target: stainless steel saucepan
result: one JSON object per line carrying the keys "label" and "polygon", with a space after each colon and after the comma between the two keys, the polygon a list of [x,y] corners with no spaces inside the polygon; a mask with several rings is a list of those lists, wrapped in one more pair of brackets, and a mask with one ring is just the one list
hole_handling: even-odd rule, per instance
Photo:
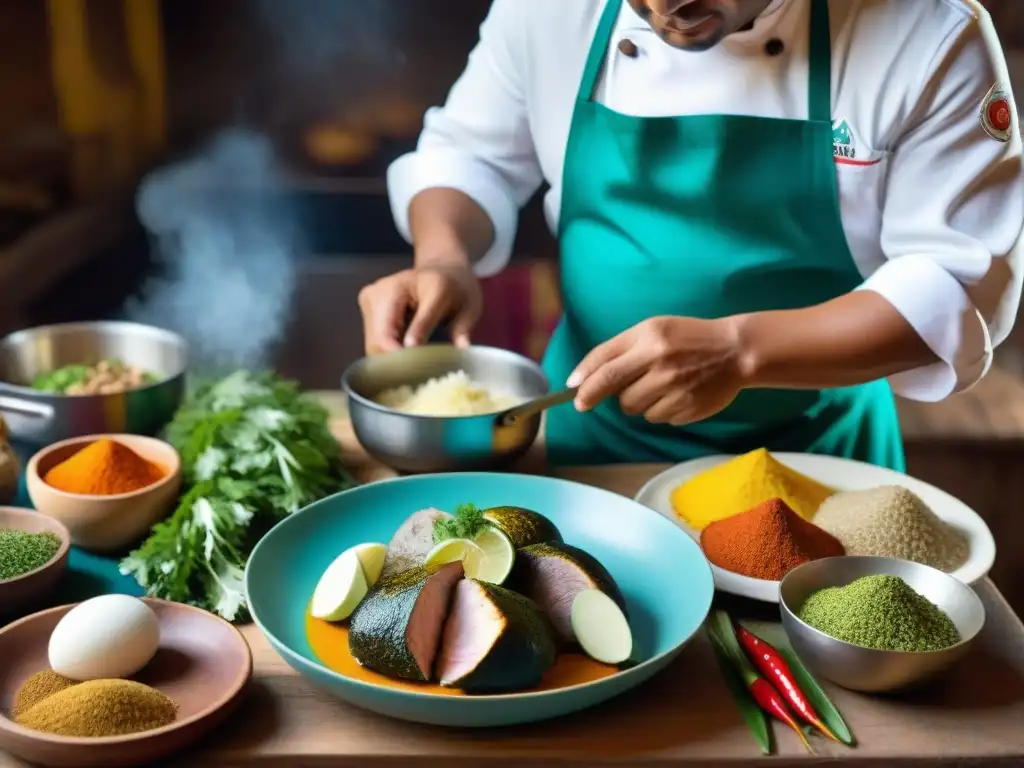
{"label": "stainless steel saucepan", "polygon": [[[349,399],[349,411],[356,436],[369,454],[393,469],[414,473],[495,469],[508,464],[530,448],[538,435],[543,409],[571,399],[571,393],[560,392],[548,397],[549,384],[540,366],[527,358],[501,349],[479,346],[462,349],[446,344],[432,344],[364,358],[351,365],[343,376],[342,385]],[[374,398],[384,390],[404,385],[415,385],[458,370],[465,371],[471,379],[489,388],[514,395],[526,402],[496,414],[450,417],[427,417],[392,410],[375,402]]]}
{"label": "stainless steel saucepan", "polygon": [[[128,433],[153,435],[169,422],[183,398],[187,365],[187,344],[181,337],[170,331],[131,322],[98,321],[47,325],[15,332],[0,341],[0,411],[8,425],[13,440],[36,446],[45,445],[72,437],[100,433]],[[156,383],[122,393],[69,396],[38,391],[28,386],[35,377],[72,364],[93,365],[104,359],[116,359],[157,376]]]}

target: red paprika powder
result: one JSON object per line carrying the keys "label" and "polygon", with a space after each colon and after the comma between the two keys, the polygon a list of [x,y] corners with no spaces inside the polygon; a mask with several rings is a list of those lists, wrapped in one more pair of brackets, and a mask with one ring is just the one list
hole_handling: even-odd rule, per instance
{"label": "red paprika powder", "polygon": [[821,558],[846,554],[843,545],[833,536],[797,515],[782,499],[771,499],[741,514],[713,522],[702,531],[700,541],[705,554],[710,562],[726,570],[754,578],[776,581],[780,580],[791,570],[804,563]]}

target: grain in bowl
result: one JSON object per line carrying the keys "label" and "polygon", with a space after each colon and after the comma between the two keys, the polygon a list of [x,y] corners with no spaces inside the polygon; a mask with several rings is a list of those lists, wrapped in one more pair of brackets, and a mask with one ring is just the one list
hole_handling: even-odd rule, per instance
{"label": "grain in bowl", "polygon": [[406,385],[385,390],[374,398],[375,402],[390,409],[414,415],[433,417],[452,417],[482,415],[496,413],[518,405],[523,400],[516,396],[490,389],[484,385],[471,379],[465,371],[459,370],[429,380],[415,387]]}

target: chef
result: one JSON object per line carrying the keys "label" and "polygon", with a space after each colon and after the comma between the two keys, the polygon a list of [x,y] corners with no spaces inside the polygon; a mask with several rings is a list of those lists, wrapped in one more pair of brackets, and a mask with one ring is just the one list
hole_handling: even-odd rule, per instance
{"label": "chef", "polygon": [[360,296],[369,354],[422,343],[446,319],[457,344],[467,344],[483,309],[478,278],[498,273],[509,259],[521,206],[546,183],[545,214],[560,243],[564,313],[543,361],[553,386],[580,387],[574,404],[550,411],[545,436],[554,464],[672,461],[759,448],[842,455],[901,470],[904,462],[893,393],[919,401],[938,401],[979,381],[1012,326],[1020,298],[1024,187],[1021,140],[1003,54],[987,13],[971,0],[494,0],[477,45],[443,107],[429,110],[417,149],[388,169],[389,194],[398,227],[414,246],[415,266],[365,287]]}

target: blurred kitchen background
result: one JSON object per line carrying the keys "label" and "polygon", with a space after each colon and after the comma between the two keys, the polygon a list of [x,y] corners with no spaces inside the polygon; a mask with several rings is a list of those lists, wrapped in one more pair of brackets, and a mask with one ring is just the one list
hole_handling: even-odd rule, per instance
{"label": "blurred kitchen background", "polygon": [[[355,296],[364,284],[409,264],[410,250],[393,229],[383,177],[388,162],[414,145],[426,107],[440,103],[465,62],[489,3],[475,0],[3,0],[0,39],[0,333],[47,322],[125,316],[177,325],[206,340],[209,355],[238,353],[247,363],[267,364],[313,388],[336,388],[343,368],[361,354],[362,334]],[[911,473],[949,490],[986,516],[1001,549],[994,578],[1019,610],[1024,610],[1024,528],[1017,505],[1024,496],[1024,332],[1002,348],[996,369],[972,392],[933,406],[900,403]],[[556,253],[536,200],[525,210],[512,268],[486,283],[487,311],[476,340],[540,356],[558,315]],[[1007,51],[1017,90],[1024,88],[1024,19],[1019,0],[987,0]]]}

